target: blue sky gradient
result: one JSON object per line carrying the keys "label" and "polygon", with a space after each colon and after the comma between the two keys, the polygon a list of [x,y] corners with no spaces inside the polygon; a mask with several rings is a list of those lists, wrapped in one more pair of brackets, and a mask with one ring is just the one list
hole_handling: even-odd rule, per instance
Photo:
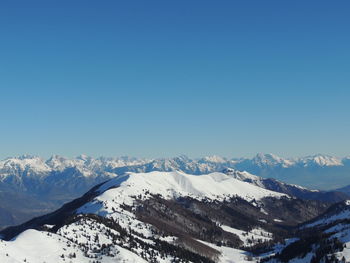
{"label": "blue sky gradient", "polygon": [[258,152],[272,152],[286,157],[322,153],[344,156],[350,154],[350,102],[350,31],[350,1],[173,1],[14,1],[0,2],[0,158],[27,153],[45,156],[53,154],[73,156],[83,153],[94,156],[108,156],[129,155],[144,157],[163,157],[185,154],[194,157],[215,154],[232,157],[253,155]]}

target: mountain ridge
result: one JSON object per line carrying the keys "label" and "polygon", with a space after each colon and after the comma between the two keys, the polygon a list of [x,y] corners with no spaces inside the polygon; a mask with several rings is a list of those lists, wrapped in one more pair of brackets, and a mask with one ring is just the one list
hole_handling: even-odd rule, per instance
{"label": "mountain ridge", "polygon": [[240,180],[229,174],[215,173],[204,175],[188,175],[182,172],[155,172],[140,174],[130,173],[118,176],[96,186],[81,197],[69,203],[52,213],[31,220],[19,226],[8,228],[0,232],[4,241],[0,241],[0,259],[6,263],[15,260],[24,260],[35,263],[43,260],[40,246],[30,245],[31,251],[22,248],[24,243],[26,247],[35,238],[43,239],[49,246],[45,246],[45,254],[50,255],[45,262],[64,262],[66,258],[73,262],[87,262],[91,258],[99,262],[110,262],[117,259],[131,262],[172,262],[176,259],[192,262],[230,262],[234,257],[239,262],[246,262],[255,256],[249,251],[258,246],[270,244],[274,240],[286,237],[287,229],[316,216],[325,211],[329,205],[316,201],[305,201],[265,189]]}
{"label": "mountain ridge", "polygon": [[[17,224],[36,216],[57,208],[64,203],[78,197],[95,185],[129,172],[142,173],[156,171],[180,171],[185,173],[198,175],[215,172],[221,172],[228,169],[240,172],[251,179],[241,178],[243,180],[258,183],[266,189],[294,195],[300,198],[334,202],[345,199],[348,193],[345,189],[339,189],[346,194],[331,192],[312,192],[293,186],[298,179],[323,182],[328,185],[337,181],[337,174],[340,170],[342,181],[347,182],[348,168],[350,173],[350,163],[346,157],[342,166],[328,166],[312,165],[306,166],[302,164],[291,167],[291,161],[269,154],[259,154],[251,159],[231,159],[215,156],[192,159],[184,155],[172,158],[150,159],[141,159],[130,157],[110,158],[104,157],[94,158],[84,155],[74,158],[70,158],[54,155],[47,159],[26,155],[15,158],[13,157],[0,161],[0,191],[1,195],[0,204],[0,218],[3,218],[0,228],[9,225]],[[18,206],[10,206],[7,204],[14,204],[17,200],[29,200]],[[253,176],[258,176],[266,179],[257,179]],[[280,183],[285,181],[288,185]],[[326,176],[321,175],[326,171]],[[314,179],[317,174],[317,180]]]}

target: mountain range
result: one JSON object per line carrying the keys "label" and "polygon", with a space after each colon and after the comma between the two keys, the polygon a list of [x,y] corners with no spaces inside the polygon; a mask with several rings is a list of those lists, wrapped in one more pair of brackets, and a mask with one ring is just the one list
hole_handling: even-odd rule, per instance
{"label": "mountain range", "polygon": [[[28,155],[6,159],[0,162],[0,228],[7,226],[21,223],[33,217],[47,213],[56,209],[66,202],[78,197],[94,186],[117,176],[130,172],[142,173],[156,171],[179,171],[189,174],[199,175],[214,172],[219,172],[231,169],[237,173],[245,173],[241,180],[246,181],[252,180],[268,189],[293,195],[301,198],[327,201],[331,202],[345,199],[345,195],[335,192],[323,192],[312,191],[292,186],[296,184],[319,189],[342,187],[350,184],[350,158],[338,158],[325,155],[319,155],[294,159],[285,159],[272,154],[258,154],[253,159],[243,158],[229,159],[215,156],[193,159],[183,156],[173,158],[147,159],[127,157],[113,158],[94,158],[83,155],[76,158],[67,158],[55,155],[46,160],[42,158]],[[338,189],[349,195],[349,189],[345,188]],[[288,182],[284,185],[280,181]]]}

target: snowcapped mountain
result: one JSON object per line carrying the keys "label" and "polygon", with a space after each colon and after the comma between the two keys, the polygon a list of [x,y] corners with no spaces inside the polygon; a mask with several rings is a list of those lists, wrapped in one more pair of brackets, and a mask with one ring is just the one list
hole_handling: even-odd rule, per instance
{"label": "snowcapped mountain", "polygon": [[258,166],[265,167],[263,166],[273,167],[275,166],[288,167],[294,164],[292,160],[285,159],[273,154],[268,154],[258,153],[251,161],[252,163]]}
{"label": "snowcapped mountain", "polygon": [[[222,170],[225,168],[233,168],[242,171],[247,171],[258,176],[268,168],[273,176],[276,171],[283,173],[284,170],[289,170],[299,168],[312,168],[341,167],[349,165],[348,157],[342,159],[325,155],[318,155],[294,159],[290,159],[282,158],[272,154],[261,154],[261,153],[250,159],[229,159],[216,156],[210,156],[199,159],[191,159],[185,156],[181,156],[173,158],[153,159],[141,159],[125,157],[115,158],[106,158],[102,157],[97,159],[84,155],[79,156],[71,159],[55,155],[46,160],[39,157],[26,155],[18,157],[6,159],[0,162],[0,177],[2,181],[9,177],[15,176],[18,178],[31,176],[38,177],[47,177],[53,172],[63,171],[68,168],[74,168],[80,171],[86,177],[97,177],[103,173],[108,172],[118,174],[126,172],[175,171],[181,171],[192,174],[203,174]],[[253,170],[257,170],[254,174]]]}
{"label": "snowcapped mountain", "polygon": [[343,164],[342,159],[335,157],[327,155],[323,155],[319,154],[318,155],[310,156],[302,158],[297,163],[303,166],[318,166],[322,167],[333,166],[342,166]]}
{"label": "snowcapped mountain", "polygon": [[287,229],[320,215],[329,207],[326,203],[297,199],[281,193],[275,192],[241,180],[232,175],[218,172],[202,175],[191,175],[181,172],[154,172],[148,173],[129,173],[117,176],[104,183],[97,185],[80,198],[68,203],[55,212],[36,218],[16,227],[10,227],[0,232],[0,263],[17,262],[126,262],[256,262],[265,257],[252,252],[259,248],[267,247],[288,236]]}
{"label": "snowcapped mountain", "polygon": [[42,159],[38,157],[26,156],[22,156],[17,158],[9,158],[0,162],[0,180],[4,180],[8,177],[21,177],[24,172],[26,177],[42,177],[46,175],[50,171],[50,167],[48,167]]}
{"label": "snowcapped mountain", "polygon": [[254,157],[250,160],[252,164],[257,166],[264,167],[281,167],[286,168],[294,166],[318,166],[322,167],[331,166],[343,166],[342,159],[333,156],[318,154],[316,155],[290,159],[280,157],[276,155],[272,154],[267,154],[259,153]]}
{"label": "snowcapped mountain", "polygon": [[[147,192],[146,198],[149,195],[159,195],[167,199],[174,199],[185,196],[200,200],[204,199],[219,200],[237,196],[248,201],[259,200],[265,197],[281,197],[286,195],[268,190],[237,179],[227,174],[221,173],[213,173],[199,176],[186,174],[178,171],[170,172],[154,172],[146,173],[129,173],[115,178],[102,185],[97,191],[102,192],[110,188],[118,187],[116,189],[122,199],[125,196],[129,197],[135,193]],[[127,203],[124,199],[122,203]]]}

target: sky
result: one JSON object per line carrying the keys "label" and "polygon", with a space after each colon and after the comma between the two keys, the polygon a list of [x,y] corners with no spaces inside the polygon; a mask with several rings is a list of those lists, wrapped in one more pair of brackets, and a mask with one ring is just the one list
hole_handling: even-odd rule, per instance
{"label": "sky", "polygon": [[0,158],[28,154],[48,157],[53,154],[76,156],[82,153],[93,156],[113,156],[128,155],[140,157],[168,157],[182,154],[197,157],[215,154],[228,157],[248,157],[260,152],[273,153],[286,157],[323,153],[339,156],[350,155],[350,73],[350,1],[344,1],[208,1],[204,0],[180,1],[126,1],[6,0],[0,2]]}

